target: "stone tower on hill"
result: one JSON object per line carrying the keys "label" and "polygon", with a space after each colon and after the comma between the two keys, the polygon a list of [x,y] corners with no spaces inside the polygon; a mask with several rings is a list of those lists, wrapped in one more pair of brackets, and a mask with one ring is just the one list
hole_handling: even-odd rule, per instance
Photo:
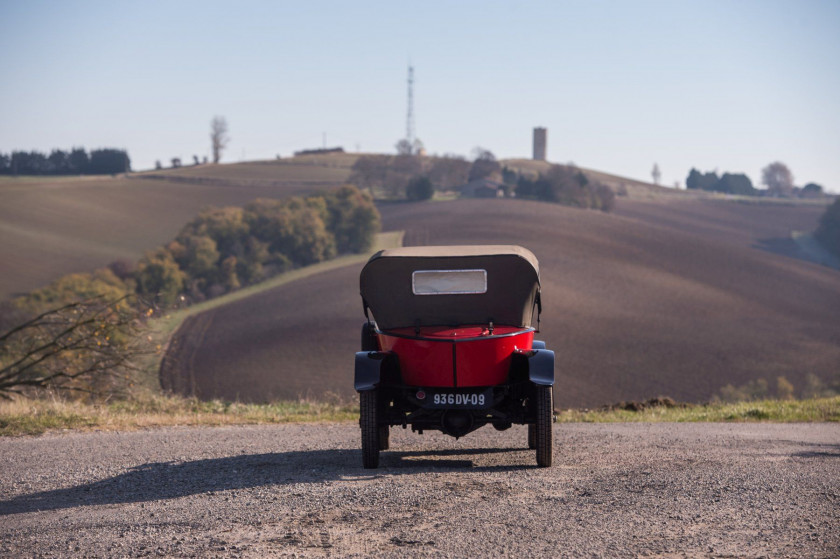
{"label": "stone tower on hill", "polygon": [[535,127],[533,130],[533,160],[546,161],[547,135],[547,130],[543,127]]}

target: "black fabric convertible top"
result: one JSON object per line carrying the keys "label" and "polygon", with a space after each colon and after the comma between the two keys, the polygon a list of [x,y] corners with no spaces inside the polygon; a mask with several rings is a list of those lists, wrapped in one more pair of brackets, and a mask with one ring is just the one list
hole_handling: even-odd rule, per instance
{"label": "black fabric convertible top", "polygon": [[[414,326],[455,326],[469,324],[493,324],[523,327],[531,327],[536,297],[539,292],[539,264],[533,253],[523,247],[511,245],[477,245],[465,246],[406,247],[381,251],[372,256],[360,274],[360,291],[366,306],[370,308],[379,328],[383,330]],[[485,293],[473,294],[416,295],[412,291],[412,274],[416,271],[438,271],[443,270],[487,270],[487,288]]]}

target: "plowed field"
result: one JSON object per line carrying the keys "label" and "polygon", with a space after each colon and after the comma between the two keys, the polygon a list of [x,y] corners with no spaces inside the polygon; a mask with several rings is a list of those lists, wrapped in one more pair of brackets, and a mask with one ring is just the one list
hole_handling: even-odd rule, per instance
{"label": "plowed field", "polygon": [[[510,200],[462,200],[446,203],[382,205],[385,230],[404,229],[406,245],[445,244],[520,244],[531,249],[540,259],[544,307],[541,338],[557,353],[556,405],[576,407],[661,395],[689,401],[704,401],[726,384],[742,384],[752,379],[784,376],[799,388],[809,372],[828,379],[837,372],[840,356],[840,272],[801,260],[789,232],[814,229],[822,207],[746,204],[705,200],[634,201],[621,199],[615,214],[578,210],[544,203]],[[170,386],[198,396],[260,401],[278,398],[323,397],[331,393],[352,396],[353,357],[363,316],[358,291],[358,267],[349,267],[305,279],[201,315],[176,337],[173,357],[179,364],[177,379],[163,379]]]}

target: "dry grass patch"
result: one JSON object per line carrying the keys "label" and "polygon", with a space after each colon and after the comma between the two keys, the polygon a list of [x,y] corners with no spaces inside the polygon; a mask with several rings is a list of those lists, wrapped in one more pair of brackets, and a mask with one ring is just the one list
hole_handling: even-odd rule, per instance
{"label": "dry grass patch", "polygon": [[[52,399],[0,401],[0,436],[39,435],[49,431],[134,430],[170,426],[211,426],[269,424],[307,422],[338,422],[358,420],[358,404],[337,400],[332,402],[288,401],[265,404],[249,404],[216,400],[208,401],[172,396],[147,396],[136,400],[93,404]],[[645,406],[639,411],[613,406],[597,410],[556,410],[557,421],[561,423],[676,422],[840,422],[840,396],[837,397],[787,401],[769,400],[755,402]]]}
{"label": "dry grass patch", "polygon": [[566,423],[573,422],[755,422],[840,422],[840,396],[828,398],[818,398],[798,400],[770,400],[730,403],[655,405],[634,406],[624,405],[610,406],[596,410],[557,410],[557,421]]}
{"label": "dry grass patch", "polygon": [[0,436],[38,435],[49,431],[64,430],[117,430],[124,431],[169,426],[209,426],[267,424],[302,422],[334,422],[358,419],[358,406],[354,404],[305,401],[272,403],[259,405],[217,401],[203,401],[172,396],[150,396],[136,400],[94,404],[53,399],[20,400],[0,402]]}

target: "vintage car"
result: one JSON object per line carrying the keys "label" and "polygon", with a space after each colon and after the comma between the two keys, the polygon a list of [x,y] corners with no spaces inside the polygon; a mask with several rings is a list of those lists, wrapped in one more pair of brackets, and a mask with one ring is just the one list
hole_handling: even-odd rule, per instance
{"label": "vintage car", "polygon": [[355,388],[360,395],[363,467],[378,468],[380,451],[389,449],[389,427],[410,425],[413,431],[435,430],[459,438],[488,423],[500,431],[517,424],[528,424],[528,447],[536,450],[536,463],[543,468],[551,465],[553,453],[552,445],[554,353],[545,349],[545,343],[533,340],[541,309],[539,269],[536,257],[524,247],[503,245],[406,247],[381,251],[370,258],[360,274],[360,287],[366,321],[362,326],[361,349],[355,356]]}

